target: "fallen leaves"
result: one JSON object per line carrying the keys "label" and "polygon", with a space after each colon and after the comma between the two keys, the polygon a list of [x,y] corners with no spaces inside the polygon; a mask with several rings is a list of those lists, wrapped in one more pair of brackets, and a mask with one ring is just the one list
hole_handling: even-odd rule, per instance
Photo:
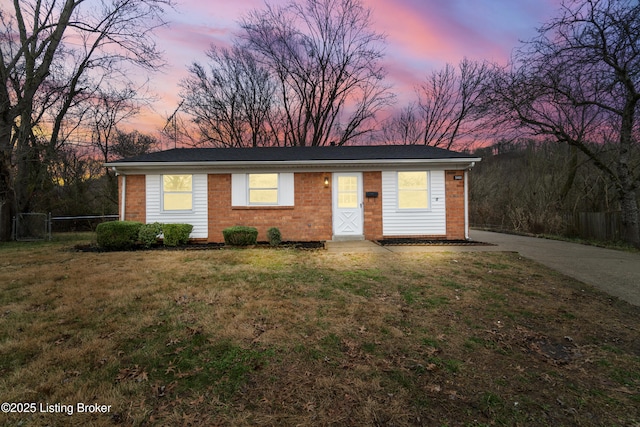
{"label": "fallen leaves", "polygon": [[131,381],[140,382],[144,381],[148,381],[148,375],[144,368],[137,365],[133,366],[135,367],[129,368],[124,368],[119,371],[116,377],[116,382]]}

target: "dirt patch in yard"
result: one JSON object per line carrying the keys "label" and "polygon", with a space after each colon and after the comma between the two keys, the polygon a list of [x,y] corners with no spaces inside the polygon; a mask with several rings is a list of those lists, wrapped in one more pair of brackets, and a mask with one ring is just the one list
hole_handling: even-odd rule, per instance
{"label": "dirt patch in yard", "polygon": [[640,421],[640,309],[510,252],[348,254],[323,251],[271,250],[150,251],[95,253],[70,251],[77,242],[0,244],[0,393],[4,401],[73,404],[80,402],[112,405],[108,413],[0,413],[0,425],[221,425],[226,426],[279,425],[435,425],[458,426],[638,425]]}

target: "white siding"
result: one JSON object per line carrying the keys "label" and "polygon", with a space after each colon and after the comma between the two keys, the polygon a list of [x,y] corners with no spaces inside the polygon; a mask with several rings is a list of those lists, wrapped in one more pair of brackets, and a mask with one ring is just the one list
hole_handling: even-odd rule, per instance
{"label": "white siding", "polygon": [[398,209],[397,194],[397,171],[382,171],[383,235],[388,236],[417,235],[446,235],[445,177],[444,170],[430,170],[429,175],[429,196],[430,208],[426,210],[406,210]]}
{"label": "white siding", "polygon": [[[248,206],[248,187],[247,183],[248,179],[248,174],[243,173],[241,174],[232,174],[232,206]],[[294,173],[279,173],[278,206],[294,206]]]}
{"label": "white siding", "polygon": [[192,183],[193,199],[193,207],[192,211],[186,212],[163,212],[161,200],[162,196],[162,175],[146,175],[146,219],[147,223],[159,222],[162,223],[185,223],[193,225],[193,230],[190,236],[192,238],[208,238],[208,212],[207,199],[208,195],[207,174],[194,174]]}

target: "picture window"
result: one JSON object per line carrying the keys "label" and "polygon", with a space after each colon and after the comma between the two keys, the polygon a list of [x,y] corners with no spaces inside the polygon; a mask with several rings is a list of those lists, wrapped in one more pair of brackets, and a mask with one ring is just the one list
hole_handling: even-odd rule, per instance
{"label": "picture window", "polygon": [[424,171],[414,171],[410,172],[398,172],[398,209],[429,209],[428,177],[428,172]]}
{"label": "picture window", "polygon": [[192,175],[163,175],[162,179],[163,199],[163,211],[187,211],[193,209],[193,179]]}

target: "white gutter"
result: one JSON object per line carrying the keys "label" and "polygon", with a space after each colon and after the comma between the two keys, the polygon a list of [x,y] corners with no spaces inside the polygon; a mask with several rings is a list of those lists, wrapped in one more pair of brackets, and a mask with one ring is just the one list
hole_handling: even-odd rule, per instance
{"label": "white gutter", "polygon": [[149,167],[165,168],[188,167],[231,168],[247,168],[256,166],[263,167],[298,167],[339,166],[337,167],[364,165],[391,165],[400,164],[404,165],[419,164],[430,164],[437,163],[444,164],[461,163],[468,164],[472,167],[474,163],[481,160],[481,158],[447,158],[443,159],[372,159],[350,160],[314,160],[274,161],[202,161],[180,162],[113,162],[103,164],[107,167],[126,168]]}
{"label": "white gutter", "polygon": [[466,169],[472,167],[479,158],[460,158],[458,159],[388,159],[354,160],[282,161],[207,161],[185,162],[117,162],[104,164],[119,171],[129,174],[141,174],[158,172],[167,173],[189,170],[204,173],[235,173],[248,170],[260,171],[293,169],[300,172],[331,172],[345,170],[373,171],[394,169],[401,170],[407,170],[418,167],[436,167]]}

